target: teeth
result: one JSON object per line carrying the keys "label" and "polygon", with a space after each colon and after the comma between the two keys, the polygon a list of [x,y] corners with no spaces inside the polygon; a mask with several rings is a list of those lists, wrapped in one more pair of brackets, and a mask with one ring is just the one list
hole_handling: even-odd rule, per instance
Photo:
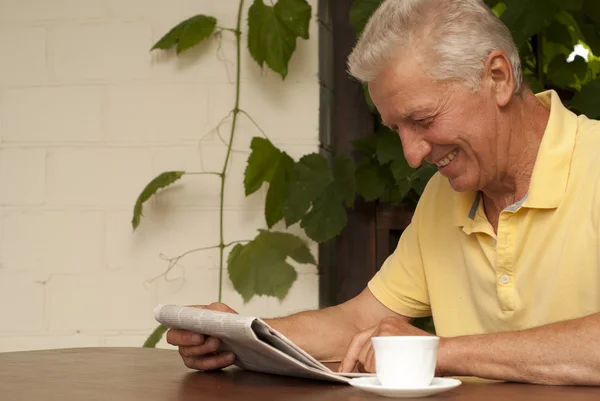
{"label": "teeth", "polygon": [[438,167],[444,167],[450,163],[455,157],[458,151],[458,149],[456,149],[445,157],[444,159],[440,160],[437,164]]}

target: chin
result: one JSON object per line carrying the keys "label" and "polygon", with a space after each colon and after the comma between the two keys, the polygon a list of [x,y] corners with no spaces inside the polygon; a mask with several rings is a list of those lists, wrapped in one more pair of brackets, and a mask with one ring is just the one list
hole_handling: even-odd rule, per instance
{"label": "chin", "polygon": [[448,178],[450,184],[454,191],[458,192],[477,191],[477,185],[475,185],[467,180],[462,179],[459,177],[452,179]]}

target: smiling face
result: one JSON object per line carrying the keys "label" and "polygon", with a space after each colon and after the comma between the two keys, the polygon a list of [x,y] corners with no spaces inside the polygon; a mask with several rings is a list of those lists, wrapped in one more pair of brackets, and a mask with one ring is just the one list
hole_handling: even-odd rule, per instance
{"label": "smiling face", "polygon": [[494,79],[484,80],[480,90],[473,92],[461,83],[453,81],[439,81],[430,76],[424,69],[422,61],[415,57],[396,63],[383,71],[375,80],[369,83],[370,94],[382,117],[385,124],[400,134],[406,160],[414,169],[424,161],[437,165],[441,174],[448,178],[452,187],[457,191],[480,190],[489,185],[501,175],[501,170],[506,168],[507,161],[503,151],[502,122],[499,117],[501,113],[498,95],[499,91]]}

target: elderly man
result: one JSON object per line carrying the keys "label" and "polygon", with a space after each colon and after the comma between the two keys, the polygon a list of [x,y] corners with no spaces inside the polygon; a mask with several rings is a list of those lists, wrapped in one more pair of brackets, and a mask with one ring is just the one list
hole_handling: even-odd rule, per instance
{"label": "elderly man", "polygon": [[[509,31],[480,0],[386,0],[372,17],[349,60],[350,73],[366,83],[385,124],[399,133],[407,162],[415,168],[424,161],[437,165],[439,172],[431,179],[420,200],[413,219],[393,253],[359,296],[343,304],[321,310],[305,312],[267,321],[320,360],[342,360],[340,371],[350,371],[358,366],[372,372],[375,368],[370,337],[390,335],[429,335],[410,325],[412,318],[433,315],[440,341],[437,365],[437,375],[459,375],[544,384],[600,385],[600,123],[567,111],[554,91],[535,95],[523,84],[520,61]],[[166,337],[171,344],[178,345],[185,365],[200,370],[218,369],[234,362],[233,354],[215,354],[220,340],[171,329]],[[222,304],[212,304],[212,309],[232,311]]]}

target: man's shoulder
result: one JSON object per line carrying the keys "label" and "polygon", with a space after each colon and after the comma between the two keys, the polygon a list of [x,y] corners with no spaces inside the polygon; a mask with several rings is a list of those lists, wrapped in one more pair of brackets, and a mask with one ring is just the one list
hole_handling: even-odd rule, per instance
{"label": "man's shoulder", "polygon": [[455,213],[463,213],[465,208],[469,208],[474,198],[467,194],[455,191],[450,184],[449,180],[437,171],[430,179],[426,186],[424,191],[419,200],[419,203],[417,207],[419,216],[427,216],[428,220],[440,221],[450,217]]}
{"label": "man's shoulder", "polygon": [[583,115],[578,115],[578,121],[577,134],[575,143],[575,147],[573,155],[575,161],[581,161],[586,166],[591,167],[590,164],[596,165],[600,164],[600,120],[590,119]]}

